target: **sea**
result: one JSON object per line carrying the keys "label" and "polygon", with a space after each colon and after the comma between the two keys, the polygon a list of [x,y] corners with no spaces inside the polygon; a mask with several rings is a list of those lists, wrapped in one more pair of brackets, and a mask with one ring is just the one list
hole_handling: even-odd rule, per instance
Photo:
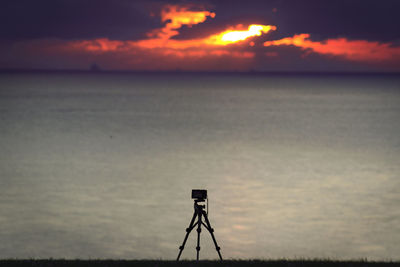
{"label": "sea", "polygon": [[[330,74],[202,73],[4,72],[0,74],[0,258],[36,259],[51,258],[74,259],[176,259],[194,211],[194,202],[191,196],[192,189],[206,189],[208,193],[208,217],[224,259],[335,259],[400,260],[400,76],[391,74]],[[200,259],[219,259],[210,234],[203,225],[200,237]],[[190,234],[181,259],[196,259],[197,232],[195,228]]]}

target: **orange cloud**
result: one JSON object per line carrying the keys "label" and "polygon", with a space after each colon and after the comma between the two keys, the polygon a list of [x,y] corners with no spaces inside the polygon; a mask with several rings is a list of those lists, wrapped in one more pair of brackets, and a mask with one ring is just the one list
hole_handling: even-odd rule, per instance
{"label": "orange cloud", "polygon": [[215,17],[215,13],[207,11],[189,11],[187,6],[166,5],[161,13],[161,21],[163,22],[170,21],[160,30],[158,30],[158,35],[156,29],[156,36],[162,39],[168,39],[173,36],[177,35],[179,32],[175,30],[180,28],[184,25],[188,25],[190,27],[193,25],[201,23],[205,21],[208,16],[213,18]]}
{"label": "orange cloud", "polygon": [[79,41],[69,42],[68,47],[74,50],[84,50],[92,52],[101,52],[116,51],[120,51],[126,49],[126,45],[127,43],[123,41],[111,40],[110,40],[106,38],[102,38],[100,39]]}
{"label": "orange cloud", "polygon": [[305,50],[310,50],[320,54],[344,57],[346,59],[356,61],[383,61],[400,60],[400,47],[395,47],[390,43],[385,43],[373,42],[362,40],[347,40],[346,38],[330,39],[320,42],[309,40],[310,36],[309,34],[299,34],[292,37],[283,38],[279,40],[267,41],[263,45],[267,47],[272,46],[290,45],[299,47]]}
{"label": "orange cloud", "polygon": [[[182,6],[168,5],[161,11],[161,18],[162,22],[169,21],[163,28],[154,30],[147,35],[151,38],[135,42],[131,45],[137,45],[138,47],[151,49],[158,48],[167,48],[180,50],[190,48],[200,48],[204,49],[204,46],[217,46],[226,45],[242,41],[253,36],[259,36],[272,30],[276,30],[276,27],[271,25],[250,25],[247,30],[243,30],[241,31],[230,29],[218,34],[212,35],[208,37],[200,39],[180,40],[179,41],[170,38],[179,34],[178,30],[184,25],[190,26],[204,22],[208,17],[215,18],[215,13],[207,11],[189,11],[188,7]],[[243,27],[241,24],[236,27]]]}
{"label": "orange cloud", "polygon": [[[201,47],[208,46],[222,46],[239,42],[247,39],[254,36],[259,36],[272,30],[276,30],[276,27],[271,25],[255,25],[253,24],[248,27],[248,30],[245,31],[227,30],[221,33],[214,35],[201,39],[179,40],[170,39],[168,38],[164,39],[166,35],[162,35],[162,38],[156,38],[141,40],[136,42],[132,42],[132,45],[136,45],[143,48],[162,48],[181,49]],[[163,29],[160,31],[164,31]]]}
{"label": "orange cloud", "polygon": [[[240,42],[254,36],[259,36],[272,30],[276,30],[276,27],[271,25],[250,25],[247,30],[239,30],[229,29],[221,33],[204,38],[183,40],[171,39],[175,36],[179,34],[179,30],[183,25],[190,26],[204,22],[208,17],[215,18],[215,13],[207,11],[191,11],[188,6],[166,5],[161,12],[161,21],[166,23],[162,28],[153,30],[146,35],[150,38],[136,41],[115,41],[107,39],[101,39],[70,42],[70,48],[75,49],[83,49],[87,51],[101,53],[119,51],[131,52],[138,49],[162,50],[160,54],[170,55],[175,53],[178,57],[189,56],[195,56],[207,54],[212,55],[217,55],[221,53],[216,53],[212,52],[218,47]],[[230,54],[235,57],[248,58],[255,54],[249,52],[245,53],[240,53],[236,52]],[[241,24],[235,28],[244,28]],[[230,53],[228,49],[225,53]]]}

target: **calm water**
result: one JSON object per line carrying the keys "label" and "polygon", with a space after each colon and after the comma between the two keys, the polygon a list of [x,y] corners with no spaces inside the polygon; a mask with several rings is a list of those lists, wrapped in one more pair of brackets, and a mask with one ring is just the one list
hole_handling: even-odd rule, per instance
{"label": "calm water", "polygon": [[[344,259],[400,259],[400,78],[393,76],[262,76],[166,74],[161,75],[117,74],[0,74],[0,258],[128,258],[175,259],[193,211],[190,195],[192,188],[207,188],[210,199],[209,216],[224,258],[281,258],[310,257]],[[201,258],[217,259],[209,233],[203,230]],[[193,259],[195,255],[195,232],[193,232],[182,256]]]}

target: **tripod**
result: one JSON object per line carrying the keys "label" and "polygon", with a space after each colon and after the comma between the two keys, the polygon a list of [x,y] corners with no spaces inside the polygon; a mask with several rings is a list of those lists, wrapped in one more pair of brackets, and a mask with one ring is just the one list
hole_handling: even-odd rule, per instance
{"label": "tripod", "polygon": [[[203,225],[210,233],[214,243],[217,252],[219,256],[220,260],[222,260],[222,257],[220,252],[220,248],[217,244],[217,242],[213,233],[214,229],[212,228],[208,219],[207,213],[204,211],[205,205],[199,205],[198,202],[202,202],[205,200],[203,199],[197,199],[195,200],[194,201],[194,213],[188,228],[186,230],[186,234],[182,244],[179,248],[180,250],[177,259],[178,262],[180,258],[180,257],[190,233],[196,226],[197,224],[197,248],[196,246],[197,254],[197,261],[199,260],[200,242],[201,225]],[[205,223],[202,221],[202,217],[204,217]],[[197,222],[195,222],[196,217],[198,218]]]}

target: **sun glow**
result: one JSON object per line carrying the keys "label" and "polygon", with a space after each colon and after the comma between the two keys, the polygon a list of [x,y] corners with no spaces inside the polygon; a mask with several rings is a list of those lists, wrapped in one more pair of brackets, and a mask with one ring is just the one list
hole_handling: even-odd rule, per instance
{"label": "sun glow", "polygon": [[272,30],[276,30],[276,26],[270,25],[259,25],[253,24],[248,27],[248,30],[227,30],[219,34],[210,37],[208,43],[218,45],[225,45],[245,40],[250,37],[256,36],[260,36],[264,33],[267,33]]}

